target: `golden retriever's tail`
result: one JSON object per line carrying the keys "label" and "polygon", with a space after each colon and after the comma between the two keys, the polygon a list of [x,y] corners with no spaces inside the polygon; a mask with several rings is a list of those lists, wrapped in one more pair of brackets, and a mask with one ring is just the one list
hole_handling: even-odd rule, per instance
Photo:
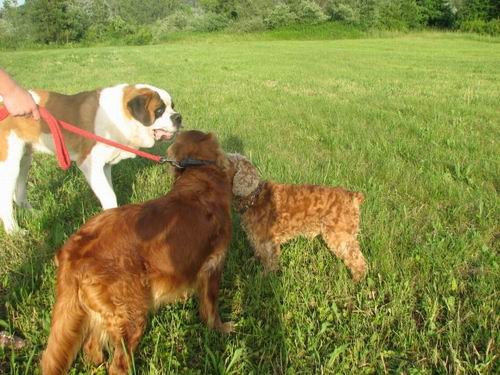
{"label": "golden retriever's tail", "polygon": [[56,302],[53,309],[52,322],[50,334],[47,347],[43,354],[41,361],[42,374],[47,375],[66,374],[81,346],[88,323],[88,317],[81,305],[78,295],[78,284],[76,279],[67,268],[66,264],[59,265],[57,281],[57,291]]}

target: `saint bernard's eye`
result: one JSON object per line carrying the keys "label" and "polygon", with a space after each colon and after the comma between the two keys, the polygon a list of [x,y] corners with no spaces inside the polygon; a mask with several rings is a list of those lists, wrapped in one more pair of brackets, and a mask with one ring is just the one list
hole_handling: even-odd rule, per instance
{"label": "saint bernard's eye", "polygon": [[161,117],[165,110],[165,108],[164,107],[160,107],[156,109],[154,113],[155,113],[155,118],[157,118]]}

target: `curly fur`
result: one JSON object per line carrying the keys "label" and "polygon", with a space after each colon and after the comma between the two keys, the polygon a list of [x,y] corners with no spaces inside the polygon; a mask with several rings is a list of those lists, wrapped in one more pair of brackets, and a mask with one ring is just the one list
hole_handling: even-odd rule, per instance
{"label": "curly fur", "polygon": [[114,352],[109,374],[129,374],[130,359],[143,334],[148,311],[156,309],[162,304],[172,302],[195,290],[198,296],[200,316],[209,327],[224,332],[232,331],[232,323],[222,323],[218,311],[217,302],[223,263],[231,235],[231,179],[226,158],[213,135],[190,130],[180,134],[167,153],[178,161],[188,157],[216,161],[212,164],[175,171],[176,179],[170,192],[163,197],[140,204],[132,204],[105,211],[90,220],[68,240],[56,256],[58,265],[56,289],[56,300],[53,310],[51,330],[47,346],[41,361],[42,373],[46,375],[65,374],[83,343],[86,358],[95,364],[104,362],[103,345],[108,344]]}
{"label": "curly fur", "polygon": [[281,244],[300,235],[311,238],[321,235],[332,253],[344,261],[355,281],[361,280],[367,272],[367,266],[357,239],[360,217],[360,205],[364,199],[363,193],[351,192],[338,187],[282,184],[261,180],[258,170],[248,159],[238,154],[226,154],[234,170],[233,185],[233,198],[236,208],[240,211],[242,224],[247,236],[253,247],[256,255],[262,262],[266,270],[275,270],[278,265]]}

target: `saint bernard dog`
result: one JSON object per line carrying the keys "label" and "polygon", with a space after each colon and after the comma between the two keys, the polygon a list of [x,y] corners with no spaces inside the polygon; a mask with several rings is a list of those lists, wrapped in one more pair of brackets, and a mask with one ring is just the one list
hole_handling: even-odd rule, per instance
{"label": "saint bernard dog", "polygon": [[[164,90],[145,84],[128,85],[122,84],[116,86],[70,95],[38,90],[30,91],[37,104],[46,108],[54,117],[106,138],[134,148],[152,147],[156,141],[163,139],[172,139],[181,126],[182,116],[176,112],[170,95]],[[30,117],[16,117],[10,116],[0,123],[0,216],[7,234],[18,230],[18,225],[14,217],[12,199],[18,206],[31,208],[27,199],[26,184],[33,151],[54,153],[54,142],[48,126],[43,120],[36,121]],[[117,200],[113,188],[111,174],[111,166],[124,159],[135,157],[134,154],[102,144],[62,130],[70,158],[76,162],[104,209],[117,207]]]}

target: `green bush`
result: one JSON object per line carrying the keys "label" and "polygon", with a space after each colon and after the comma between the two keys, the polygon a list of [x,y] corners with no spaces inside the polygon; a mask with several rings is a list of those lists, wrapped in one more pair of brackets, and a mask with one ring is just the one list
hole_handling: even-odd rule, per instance
{"label": "green bush", "polygon": [[0,18],[0,46],[7,48],[11,48],[14,47],[17,41],[16,34],[12,24],[8,21]]}
{"label": "green bush", "polygon": [[264,20],[265,26],[269,29],[273,29],[284,26],[289,25],[296,22],[297,18],[296,14],[291,11],[287,4],[279,4],[273,8],[273,9],[269,14]]}
{"label": "green bush", "polygon": [[98,23],[89,27],[82,42],[85,44],[89,45],[100,42],[111,42],[114,44],[141,45],[150,44],[153,40],[153,33],[150,27],[146,26],[140,26],[129,23],[119,16],[115,16],[106,23]]}
{"label": "green bush", "polygon": [[350,5],[342,3],[338,3],[335,1],[330,1],[326,7],[326,14],[329,19],[333,21],[339,21],[348,23],[352,24],[357,22],[358,18],[354,9]]}
{"label": "green bush", "polygon": [[223,14],[219,14],[212,12],[206,12],[195,18],[195,21],[193,27],[195,31],[206,32],[210,32],[219,31],[224,29],[230,24],[230,20],[227,16]]}
{"label": "green bush", "polygon": [[261,31],[265,29],[266,27],[262,18],[263,17],[254,17],[252,18],[244,19],[234,22],[228,27],[227,31],[232,32],[236,32],[245,33]]}
{"label": "green bush", "polygon": [[459,27],[461,31],[481,34],[500,35],[500,19],[494,19],[487,21],[480,19],[475,19],[473,20],[466,20],[461,22]]}
{"label": "green bush", "polygon": [[425,24],[426,18],[425,20],[424,9],[416,0],[400,0],[400,10],[399,15],[404,23],[406,27],[411,29],[422,28]]}
{"label": "green bush", "polygon": [[179,10],[171,14],[167,17],[157,22],[153,27],[153,39],[157,41],[166,40],[169,34],[181,31],[187,31],[210,32],[223,30],[231,24],[231,20],[224,14],[218,14],[210,11],[206,12],[199,8],[192,9],[187,9]]}
{"label": "green bush", "polygon": [[169,28],[173,31],[178,31],[186,29],[190,23],[189,14],[182,10],[178,10],[180,11],[176,11],[167,17],[166,20],[169,25]]}
{"label": "green bush", "polygon": [[324,13],[321,7],[316,3],[312,1],[306,0],[302,0],[297,4],[296,4],[293,10],[296,15],[297,21],[298,23],[307,24],[317,24],[326,21],[328,17]]}
{"label": "green bush", "polygon": [[144,26],[137,29],[134,33],[129,35],[125,37],[125,44],[130,45],[143,45],[150,44],[153,40],[153,35],[150,29],[149,28]]}
{"label": "green bush", "polygon": [[193,15],[181,10],[175,12],[171,14],[165,18],[156,22],[153,27],[153,40],[158,41],[164,40],[167,38],[168,34],[180,31],[189,30],[193,21]]}
{"label": "green bush", "polygon": [[396,30],[403,30],[409,28],[402,16],[402,11],[400,1],[385,1],[380,4],[378,11],[378,22],[377,26],[383,29]]}
{"label": "green bush", "polygon": [[30,33],[18,27],[11,21],[0,17],[0,48],[11,49],[24,48],[34,46],[35,42],[32,37]]}
{"label": "green bush", "polygon": [[118,38],[134,34],[136,28],[131,24],[127,22],[120,16],[116,16],[111,18],[107,26],[106,34],[111,37]]}
{"label": "green bush", "polygon": [[488,34],[493,35],[500,35],[500,19],[491,19],[487,24],[486,30]]}
{"label": "green bush", "polygon": [[86,32],[83,41],[84,43],[89,44],[102,41],[108,38],[109,38],[108,29],[107,25],[100,23],[96,24],[94,24],[89,27]]}

